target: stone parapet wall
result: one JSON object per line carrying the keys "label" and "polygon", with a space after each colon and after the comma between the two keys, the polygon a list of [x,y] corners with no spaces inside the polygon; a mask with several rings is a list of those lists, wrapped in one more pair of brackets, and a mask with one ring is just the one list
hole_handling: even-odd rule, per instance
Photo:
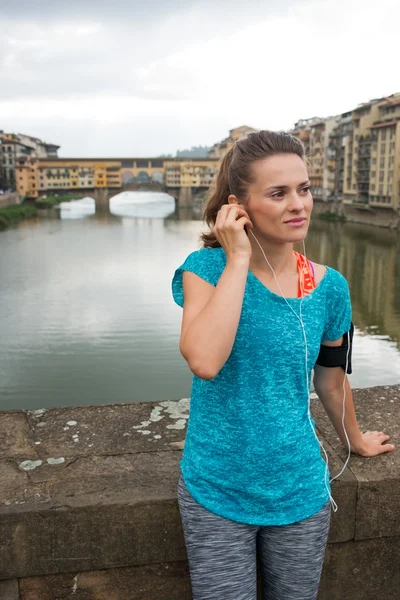
{"label": "stone parapet wall", "polygon": [[[187,559],[176,496],[179,465],[189,411],[189,400],[167,402],[68,407],[0,413],[0,600],[156,600],[189,600],[191,596]],[[400,587],[399,552],[400,530],[400,456],[399,451],[370,459],[352,456],[350,465],[333,485],[333,495],[340,509],[333,516],[321,586],[319,600],[371,600],[380,597],[396,598]],[[356,390],[354,396],[361,429],[384,429],[398,443],[400,435],[400,386]],[[318,400],[313,400],[313,412],[320,434],[329,456],[332,476],[340,470],[346,455]]]}

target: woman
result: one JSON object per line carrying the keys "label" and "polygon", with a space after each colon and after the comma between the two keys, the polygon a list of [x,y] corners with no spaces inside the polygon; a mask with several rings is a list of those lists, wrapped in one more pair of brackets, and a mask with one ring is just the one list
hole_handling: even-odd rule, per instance
{"label": "woman", "polygon": [[[348,381],[341,366],[330,367],[315,365],[322,346],[340,346],[351,325],[351,308],[347,281],[336,270],[310,262],[292,249],[294,243],[305,240],[313,204],[302,142],[287,134],[259,131],[236,143],[223,160],[204,214],[211,231],[202,236],[204,248],[189,255],[184,264],[174,273],[173,296],[183,310],[180,349],[194,375],[191,398],[191,408],[178,488],[178,498],[187,549],[194,600],[256,600],[256,553],[257,549],[262,572],[264,600],[316,600],[330,522],[330,485],[309,409],[309,381],[315,366],[314,386],[345,446],[347,434],[352,451],[366,457],[395,449],[383,432],[359,432]],[[344,386],[346,390],[345,431],[341,425]]]}

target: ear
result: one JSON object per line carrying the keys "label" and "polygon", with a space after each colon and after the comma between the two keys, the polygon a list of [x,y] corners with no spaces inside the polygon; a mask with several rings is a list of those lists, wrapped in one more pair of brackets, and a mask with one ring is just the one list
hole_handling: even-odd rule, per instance
{"label": "ear", "polygon": [[235,195],[231,194],[230,194],[228,198],[228,203],[231,204],[241,204],[240,201]]}

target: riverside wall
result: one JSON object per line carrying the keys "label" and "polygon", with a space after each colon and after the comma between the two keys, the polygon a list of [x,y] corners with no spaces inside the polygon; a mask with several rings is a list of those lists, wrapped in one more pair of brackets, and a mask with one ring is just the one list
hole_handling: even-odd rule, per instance
{"label": "riverside wall", "polygon": [[332,201],[328,202],[314,201],[313,214],[317,216],[328,213],[333,216],[343,217],[349,222],[351,222],[395,229],[400,229],[400,212],[390,208],[372,207],[368,205],[353,205],[334,202]]}
{"label": "riverside wall", "polygon": [[20,197],[18,193],[15,192],[11,192],[13,193],[9,193],[0,195],[0,208],[3,208],[12,205],[21,204],[22,200],[21,195]]}
{"label": "riverside wall", "polygon": [[[190,407],[189,399],[174,401],[7,411],[0,414],[0,600],[191,600],[187,558],[177,503],[177,480]],[[333,485],[333,495],[340,509],[333,515],[320,590],[319,600],[375,600],[379,597],[398,598],[400,584],[400,454],[399,450],[373,458],[352,457],[350,464]],[[398,446],[400,438],[400,385],[354,390],[354,399],[360,425],[363,430],[386,430]],[[312,408],[319,434],[328,452],[332,476],[342,468],[346,455],[319,401],[313,398]]]}

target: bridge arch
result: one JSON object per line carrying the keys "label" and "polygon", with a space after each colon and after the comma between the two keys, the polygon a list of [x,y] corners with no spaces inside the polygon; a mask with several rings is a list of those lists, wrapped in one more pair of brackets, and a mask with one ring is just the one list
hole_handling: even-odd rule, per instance
{"label": "bridge arch", "polygon": [[136,180],[139,183],[146,183],[148,182],[150,178],[147,172],[143,171],[139,171],[137,175]]}
{"label": "bridge arch", "polygon": [[135,179],[132,171],[124,171],[122,174],[122,179],[121,177],[122,184],[127,184],[134,183]]}

